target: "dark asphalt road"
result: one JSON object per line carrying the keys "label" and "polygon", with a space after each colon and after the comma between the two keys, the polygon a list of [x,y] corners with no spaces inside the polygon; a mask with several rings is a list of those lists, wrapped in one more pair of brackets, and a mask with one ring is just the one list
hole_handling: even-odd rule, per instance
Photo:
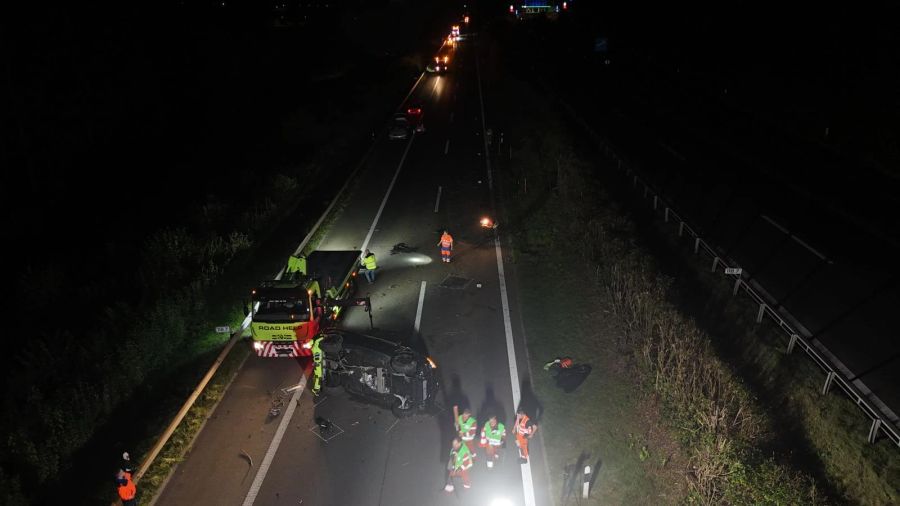
{"label": "dark asphalt road", "polygon": [[[439,413],[397,420],[386,410],[352,400],[342,390],[325,392],[316,399],[304,390],[259,489],[255,504],[326,505],[414,505],[467,504],[488,506],[494,498],[507,498],[517,505],[531,504],[528,479],[533,476],[535,504],[549,504],[542,449],[537,443],[530,466],[519,466],[511,440],[500,466],[489,472],[482,459],[475,463],[472,491],[451,495],[443,492],[445,464],[452,432],[452,404],[471,405],[481,425],[489,413],[497,413],[510,429],[515,410],[514,390],[527,402],[533,398],[528,387],[528,367],[516,303],[514,280],[507,270],[510,299],[510,329],[518,371],[515,390],[512,384],[495,243],[477,224],[488,198],[474,36],[458,47],[452,72],[443,76],[425,75],[409,100],[424,105],[426,132],[406,141],[379,140],[361,175],[351,205],[342,211],[321,245],[322,249],[370,248],[380,263],[375,284],[362,283],[360,292],[371,294],[376,333],[391,335],[426,349],[436,360],[442,380]],[[297,360],[250,358],[159,498],[158,505],[243,504],[278,426],[287,413],[271,421],[266,419],[273,391],[299,383],[303,371]],[[437,243],[441,227],[448,227],[456,242],[453,264],[440,263]],[[340,325],[353,330],[368,330],[368,318],[361,309],[352,309]],[[340,428],[328,434],[317,433],[313,419],[322,415]],[[366,238],[395,173],[397,179],[366,245]],[[465,279],[462,289],[440,286],[450,275]],[[391,255],[392,246],[403,241],[418,251]],[[253,468],[241,454],[242,450],[252,458]]]}

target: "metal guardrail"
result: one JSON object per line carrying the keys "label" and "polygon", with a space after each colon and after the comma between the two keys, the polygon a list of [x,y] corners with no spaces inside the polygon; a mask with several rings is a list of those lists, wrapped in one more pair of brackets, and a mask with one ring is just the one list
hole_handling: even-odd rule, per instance
{"label": "metal guardrail", "polygon": [[[639,185],[643,187],[643,198],[652,197],[652,208],[656,213],[662,207],[664,223],[672,221],[678,224],[678,237],[687,236],[694,239],[693,252],[698,255],[701,251],[712,259],[711,272],[721,271],[735,279],[732,295],[736,295],[742,289],[758,306],[756,321],[760,323],[767,314],[788,337],[787,354],[799,346],[826,375],[822,391],[825,396],[835,383],[860,409],[872,421],[867,440],[873,444],[880,434],[886,436],[900,449],[900,429],[892,422],[889,408],[869,390],[860,379],[850,380],[853,376],[845,366],[795,318],[783,308],[779,308],[768,292],[734,261],[722,253],[719,248],[701,237],[686,219],[679,215],[671,205],[627,163],[617,154],[605,139],[600,138],[603,154],[616,162],[616,167],[632,178],[632,187],[640,192]],[[583,121],[578,121],[597,137]]]}
{"label": "metal guardrail", "polygon": [[[199,383],[154,445],[151,450],[137,469],[134,476],[134,481],[136,485],[152,465],[160,452],[209,382],[244,331],[249,325],[251,319],[249,313],[243,321],[239,330],[233,333],[230,339]],[[294,255],[301,253],[333,210],[336,204],[340,201],[351,182],[355,180],[357,174],[371,154],[375,144],[374,141],[363,157],[325,210],[295,250]],[[275,275],[274,279],[280,279],[284,271],[284,267]]]}
{"label": "metal guardrail", "polygon": [[[694,239],[694,251],[697,255],[701,250],[712,258],[711,271],[715,272],[720,266],[726,274],[736,278],[732,295],[736,295],[741,288],[758,306],[756,321],[761,323],[763,316],[768,315],[789,338],[787,349],[789,355],[799,345],[813,361],[826,375],[822,390],[823,395],[829,392],[835,382],[841,389],[871,421],[867,441],[874,444],[880,434],[887,437],[900,449],[900,427],[895,414],[858,379],[848,380],[855,376],[795,318],[783,308],[773,309],[774,300],[763,287],[726,255],[719,252],[718,248],[703,239],[686,220],[677,213],[672,205],[668,202],[649,184],[617,153],[608,140],[595,132],[573,108],[560,97],[538,76],[537,81],[560,105],[568,115],[597,141],[606,157],[615,161],[617,169],[632,177],[632,187],[637,189],[639,182],[643,187],[643,198],[652,197],[652,206],[655,213],[663,206],[663,218],[666,223],[674,219],[678,224],[678,235],[682,236],[686,233]],[[733,269],[738,269],[738,274],[727,274]],[[747,274],[747,281],[744,280],[743,274]]]}

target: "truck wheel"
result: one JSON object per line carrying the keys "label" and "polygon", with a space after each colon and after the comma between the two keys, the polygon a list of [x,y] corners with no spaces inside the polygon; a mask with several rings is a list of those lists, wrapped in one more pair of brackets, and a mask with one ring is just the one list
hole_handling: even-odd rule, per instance
{"label": "truck wheel", "polygon": [[417,368],[417,364],[414,356],[409,353],[402,353],[395,356],[391,359],[391,366],[394,371],[403,374],[414,374]]}
{"label": "truck wheel", "polygon": [[415,410],[408,402],[408,406],[405,410],[401,408],[401,403],[400,399],[395,399],[391,407],[391,411],[393,415],[399,419],[406,418],[414,414]]}
{"label": "truck wheel", "polygon": [[331,354],[335,354],[339,353],[342,349],[343,337],[339,334],[328,334],[322,341],[319,346],[324,353]]}

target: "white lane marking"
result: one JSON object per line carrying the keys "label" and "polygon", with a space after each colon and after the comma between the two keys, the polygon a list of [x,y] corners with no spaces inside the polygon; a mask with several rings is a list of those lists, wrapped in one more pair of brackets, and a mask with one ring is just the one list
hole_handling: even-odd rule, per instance
{"label": "white lane marking", "polygon": [[451,112],[449,118],[449,122],[452,123],[454,118],[454,114],[455,113]]}
{"label": "white lane marking", "polygon": [[[511,324],[508,296],[503,263],[501,244],[499,234],[495,234],[495,249],[500,287],[503,320],[509,367],[514,408],[518,408],[521,396],[518,371]],[[531,467],[531,459],[520,466],[522,477],[523,493],[526,506],[535,506],[536,502]],[[478,77],[479,100],[481,112],[482,134],[485,152],[489,154],[487,141],[483,98],[478,59],[476,54],[476,73]],[[489,156],[484,156],[485,161],[489,188],[491,192],[491,206],[495,209],[492,182],[492,171]]]}
{"label": "white lane marking", "polygon": [[449,150],[450,141],[448,138],[445,144],[445,147],[444,154],[447,155]]}
{"label": "white lane marking", "polygon": [[415,139],[415,135],[413,135],[410,140],[404,152],[383,199],[362,245],[360,249],[364,252],[366,250],[379,220],[398,177],[406,158],[412,144]]}
{"label": "white lane marking", "polygon": [[806,249],[822,260],[830,263],[834,263],[824,255],[815,249],[798,237],[794,235],[787,229],[776,222],[772,219],[765,215],[759,215],[766,221]]}
{"label": "white lane marking", "polygon": [[419,296],[416,314],[414,326],[415,331],[419,333],[420,327],[423,307],[424,303],[424,299],[426,286],[426,282],[422,280]]}
{"label": "white lane marking", "polygon": [[243,502],[243,506],[250,506],[254,503],[280,444],[286,430],[298,404],[299,398],[305,388],[307,379],[305,374],[302,374],[297,388],[292,396],[285,412],[282,417],[273,439],[270,444],[252,484]]}
{"label": "white lane marking", "polygon": [[[513,401],[513,406],[517,408],[521,399],[521,395],[514,342],[512,331],[508,298],[502,255],[502,251],[499,236],[495,236],[495,248],[500,286],[502,311],[505,335]],[[535,506],[536,502],[535,498],[531,466],[531,460],[521,465],[521,469],[525,506]]]}
{"label": "white lane marking", "polygon": [[490,163],[490,159],[487,141],[485,121],[484,105],[483,100],[482,87],[480,79],[480,73],[477,55],[476,58],[476,70],[478,77],[479,100],[481,113],[482,135],[484,142],[484,151],[487,155],[485,159],[487,173],[488,185],[491,194],[492,208],[494,203],[492,179],[492,171]]}
{"label": "white lane marking", "polygon": [[434,208],[434,212],[437,213],[439,209],[439,205],[442,191],[442,187],[440,186],[439,185],[437,192],[436,200]]}
{"label": "white lane marking", "polygon": [[420,82],[425,76],[425,71],[422,71],[419,77],[401,103],[397,110],[398,113],[404,106],[407,102],[409,98],[413,93],[418,86]]}

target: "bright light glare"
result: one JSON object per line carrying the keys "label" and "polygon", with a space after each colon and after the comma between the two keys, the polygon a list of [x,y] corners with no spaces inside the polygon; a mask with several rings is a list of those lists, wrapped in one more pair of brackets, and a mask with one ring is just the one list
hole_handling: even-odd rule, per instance
{"label": "bright light glare", "polygon": [[437,367],[436,363],[435,363],[431,357],[426,357],[426,360],[432,369],[436,369]]}
{"label": "bright light glare", "polygon": [[422,254],[408,254],[407,257],[407,262],[411,264],[420,265],[424,265],[429,264],[433,261],[429,256]]}
{"label": "bright light glare", "polygon": [[489,506],[513,506],[514,503],[510,500],[506,498],[496,498],[491,501]]}
{"label": "bright light glare", "polygon": [[311,340],[305,342],[300,346],[305,349],[311,349],[313,344]]}
{"label": "bright light glare", "polygon": [[263,349],[263,344],[260,342],[255,342],[254,341],[253,346],[255,350],[259,350]]}

